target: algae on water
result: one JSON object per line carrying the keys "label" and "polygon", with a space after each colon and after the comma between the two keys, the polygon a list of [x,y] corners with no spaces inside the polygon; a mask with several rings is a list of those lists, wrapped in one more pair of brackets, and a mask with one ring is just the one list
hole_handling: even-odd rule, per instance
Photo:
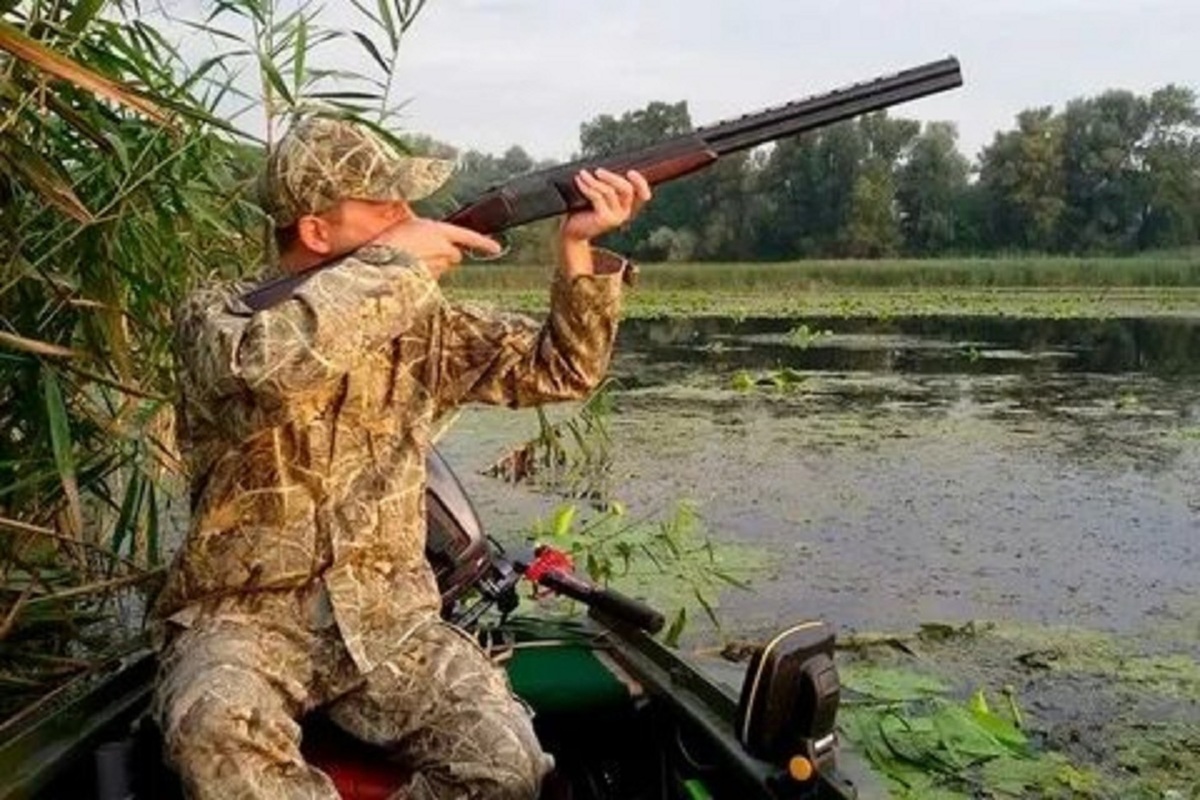
{"label": "algae on water", "polygon": [[[863,753],[898,798],[1114,798],[1195,800],[1200,794],[1200,667],[1189,643],[1163,631],[1148,631],[1136,640],[1095,631],[1024,626],[974,626],[972,635],[940,636],[946,626],[931,626],[914,637],[858,636],[852,652],[843,652],[841,672],[845,689],[840,720],[844,738]],[[1164,648],[1162,653],[1149,654],[1147,648]],[[1092,704],[1077,700],[1085,694]]]}

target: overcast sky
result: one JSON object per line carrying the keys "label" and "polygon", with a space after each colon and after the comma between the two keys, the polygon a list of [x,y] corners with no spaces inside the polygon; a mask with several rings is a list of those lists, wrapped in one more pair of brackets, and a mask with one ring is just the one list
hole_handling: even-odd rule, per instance
{"label": "overcast sky", "polygon": [[[458,147],[498,154],[517,143],[537,158],[565,159],[578,149],[580,124],[600,114],[618,115],[656,101],[686,101],[696,126],[954,55],[963,63],[964,88],[894,108],[891,113],[926,120],[951,120],[959,126],[961,151],[972,157],[1023,108],[1054,104],[1116,87],[1144,93],[1172,82],[1200,89],[1200,0],[703,0],[430,0],[403,45],[392,99],[408,101],[401,123],[405,132],[424,132]],[[319,51],[309,65],[372,72],[371,62],[354,41],[342,40]],[[323,25],[349,27],[357,17],[350,0],[323,0]],[[179,40],[196,63],[212,53],[203,38],[184,31]],[[174,10],[205,14],[212,0],[162,0]],[[238,124],[256,126],[244,116]],[[275,0],[285,7],[297,0]]]}
{"label": "overcast sky", "polygon": [[[618,115],[655,101],[688,101],[693,122],[698,125],[952,55],[961,59],[966,82],[963,89],[896,108],[892,114],[957,122],[963,151],[972,157],[997,129],[1009,126],[1018,110],[1037,105],[1061,105],[1068,99],[1116,86],[1142,92],[1173,82],[1200,88],[1200,2],[1194,0],[650,0],[430,0],[402,51],[395,97],[409,99],[404,127],[424,131],[455,145],[499,154],[511,144],[521,144],[537,158],[566,158],[578,147],[579,124],[601,113]],[[327,9],[349,0],[328,0]]]}

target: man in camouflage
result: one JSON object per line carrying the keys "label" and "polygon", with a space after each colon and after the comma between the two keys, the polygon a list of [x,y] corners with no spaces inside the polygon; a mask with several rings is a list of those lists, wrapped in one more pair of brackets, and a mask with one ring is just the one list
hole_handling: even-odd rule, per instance
{"label": "man in camouflage", "polygon": [[559,237],[560,265],[551,287],[551,312],[543,325],[447,303],[436,280],[460,260],[463,248],[496,254],[498,243],[465,229],[414,216],[408,204],[439,187],[450,172],[444,162],[400,157],[367,129],[345,122],[312,117],[297,124],[271,153],[261,186],[264,205],[275,221],[284,273],[313,272],[285,301],[255,313],[239,299],[247,285],[200,290],[183,304],[177,319],[182,439],[191,470],[193,521],[155,608],[164,638],[156,707],[168,754],[192,798],[336,798],[329,776],[304,762],[297,719],[316,708],[363,741],[390,748],[415,771],[407,793],[414,798],[533,798],[552,761],[539,748],[527,713],[510,692],[504,676],[470,638],[439,620],[440,596],[424,555],[425,465],[432,423],[447,410],[469,401],[521,406],[584,396],[608,368],[626,262],[589,246],[591,239],[626,222],[651,195],[641,175],[580,172],[575,182],[593,208],[566,217]]}

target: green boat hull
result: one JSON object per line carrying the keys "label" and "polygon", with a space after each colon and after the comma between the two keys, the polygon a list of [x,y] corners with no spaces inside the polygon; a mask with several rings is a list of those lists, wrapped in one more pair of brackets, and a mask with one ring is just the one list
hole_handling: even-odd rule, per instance
{"label": "green boat hull", "polygon": [[[646,635],[609,621],[555,622],[516,620],[498,631],[504,641],[500,647],[513,688],[533,709],[540,739],[557,760],[557,797],[642,799],[689,798],[847,798],[876,796],[875,792],[861,793],[830,760],[823,773],[801,784],[788,778],[786,769],[750,755],[733,734],[738,708],[738,693]],[[139,651],[112,665],[111,672],[35,718],[8,727],[0,744],[0,800],[127,797],[164,799],[179,795],[172,775],[162,767],[156,744],[146,736],[146,717],[156,666],[152,652]],[[306,736],[328,737],[319,724],[306,727]]]}

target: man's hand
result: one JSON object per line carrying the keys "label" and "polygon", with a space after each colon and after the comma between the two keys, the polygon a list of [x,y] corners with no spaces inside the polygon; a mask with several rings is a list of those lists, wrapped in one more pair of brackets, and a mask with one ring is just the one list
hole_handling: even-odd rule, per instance
{"label": "man's hand", "polygon": [[590,209],[570,214],[563,223],[562,238],[584,241],[588,241],[617,228],[629,221],[651,197],[651,188],[642,175],[635,171],[630,171],[623,176],[604,169],[598,169],[593,173],[583,170],[575,178],[575,186],[593,204]]}
{"label": "man's hand", "polygon": [[472,250],[488,256],[496,256],[502,253],[502,246],[493,239],[466,228],[442,222],[419,217],[413,217],[387,229],[370,243],[389,246],[409,254],[423,262],[436,280],[462,261],[464,250]]}
{"label": "man's hand", "polygon": [[591,209],[572,213],[566,217],[561,228],[559,245],[561,268],[568,276],[593,273],[593,268],[590,248],[592,239],[617,228],[631,220],[651,197],[651,188],[643,176],[636,171],[629,171],[623,176],[604,169],[596,169],[593,174],[585,170],[576,175],[575,183],[580,192],[591,201]]}

